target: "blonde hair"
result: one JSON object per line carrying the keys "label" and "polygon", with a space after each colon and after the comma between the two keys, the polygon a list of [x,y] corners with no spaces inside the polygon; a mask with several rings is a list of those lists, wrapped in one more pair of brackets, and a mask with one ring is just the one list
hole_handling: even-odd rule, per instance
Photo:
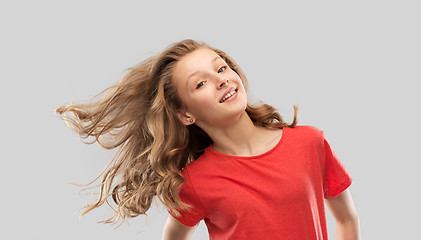
{"label": "blonde hair", "polygon": [[[98,100],[92,100],[85,104],[69,104],[58,107],[56,111],[72,130],[86,143],[96,143],[107,149],[113,149],[119,147],[117,153],[104,170],[96,179],[102,176],[98,198],[93,203],[87,204],[81,216],[105,203],[111,206],[109,202],[110,196],[118,207],[114,208],[115,215],[101,222],[108,223],[114,223],[144,214],[150,207],[153,199],[156,195],[166,208],[179,217],[179,211],[192,207],[182,202],[177,196],[185,180],[179,171],[189,163],[197,159],[212,142],[211,138],[201,129],[194,124],[186,126],[177,118],[176,110],[181,108],[182,103],[171,80],[174,66],[182,57],[199,48],[209,48],[216,52],[240,77],[247,92],[248,84],[246,76],[232,58],[222,51],[211,47],[205,43],[188,39],[172,44],[160,53],[141,62],[137,65],[127,69],[127,74],[118,82],[96,96],[103,96]],[[287,124],[275,108],[267,104],[252,106],[247,104],[246,112],[256,126],[271,127],[294,127],[297,123],[298,106],[294,106],[294,118],[292,124]],[[87,142],[88,137],[93,137],[93,141]]]}

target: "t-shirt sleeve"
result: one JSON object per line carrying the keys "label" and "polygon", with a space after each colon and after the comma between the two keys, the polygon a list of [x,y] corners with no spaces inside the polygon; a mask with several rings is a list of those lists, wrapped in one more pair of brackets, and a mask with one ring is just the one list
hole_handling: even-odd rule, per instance
{"label": "t-shirt sleeve", "polygon": [[323,142],[324,152],[324,172],[323,181],[324,197],[328,199],[333,198],[340,194],[350,186],[352,182],[352,178],[331,148],[323,133],[323,137],[324,143]]}
{"label": "t-shirt sleeve", "polygon": [[186,168],[181,172],[185,179],[185,183],[180,190],[179,197],[182,202],[192,205],[192,208],[184,210],[179,210],[181,215],[177,218],[171,211],[167,210],[170,215],[172,216],[185,226],[192,227],[198,224],[200,220],[204,219],[205,212],[201,202],[196,193],[193,184]]}

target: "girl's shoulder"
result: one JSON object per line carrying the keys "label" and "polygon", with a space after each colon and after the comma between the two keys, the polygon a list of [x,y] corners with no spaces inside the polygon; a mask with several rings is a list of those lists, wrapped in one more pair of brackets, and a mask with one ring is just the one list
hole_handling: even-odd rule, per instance
{"label": "girl's shoulder", "polygon": [[306,143],[320,145],[324,142],[325,137],[324,135],[324,131],[320,129],[317,127],[310,125],[298,125],[292,128],[288,128],[286,134],[287,138],[290,139],[289,142],[295,144],[302,144]]}
{"label": "girl's shoulder", "polygon": [[301,134],[310,135],[321,136],[323,135],[323,131],[320,129],[314,126],[310,125],[298,125],[296,126],[291,128],[287,128],[291,131],[296,132]]}
{"label": "girl's shoulder", "polygon": [[196,171],[199,169],[203,168],[203,166],[209,164],[208,158],[208,148],[212,146],[208,146],[205,150],[203,154],[197,158],[197,159],[190,162],[180,171],[182,174],[184,176],[188,174]]}

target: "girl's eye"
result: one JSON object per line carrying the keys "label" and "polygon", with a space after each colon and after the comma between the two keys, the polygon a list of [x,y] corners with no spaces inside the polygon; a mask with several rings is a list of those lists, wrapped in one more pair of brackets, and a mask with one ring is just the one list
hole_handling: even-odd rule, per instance
{"label": "girl's eye", "polygon": [[202,85],[200,84],[205,82],[203,81],[201,82],[197,85],[196,89],[200,88]]}
{"label": "girl's eye", "polygon": [[[218,71],[218,73],[222,72],[223,71],[228,67],[226,66],[221,67]],[[221,72],[221,70],[222,70],[222,71]]]}

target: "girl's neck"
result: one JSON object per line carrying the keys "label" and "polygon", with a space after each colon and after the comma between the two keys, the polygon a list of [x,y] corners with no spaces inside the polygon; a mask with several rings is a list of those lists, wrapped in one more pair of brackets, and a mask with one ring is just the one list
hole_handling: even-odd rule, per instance
{"label": "girl's neck", "polygon": [[213,141],[213,149],[218,152],[230,155],[239,156],[254,156],[266,151],[266,146],[274,140],[276,140],[282,130],[275,129],[279,131],[259,126],[255,126],[246,112],[244,112],[236,122],[228,126],[220,128],[213,129],[213,131],[209,131],[208,134]]}

